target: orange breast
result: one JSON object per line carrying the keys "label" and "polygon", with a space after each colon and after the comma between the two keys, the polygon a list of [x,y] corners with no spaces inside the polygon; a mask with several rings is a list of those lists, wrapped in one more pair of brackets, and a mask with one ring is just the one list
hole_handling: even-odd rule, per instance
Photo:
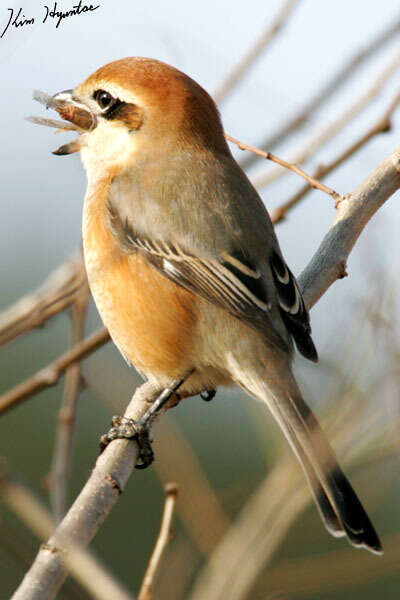
{"label": "orange breast", "polygon": [[108,226],[105,215],[104,204],[100,199],[101,194],[97,194],[95,199],[85,201],[83,234],[86,266],[91,290],[99,312],[114,341],[126,358],[140,370],[178,378],[192,367],[191,354],[191,342],[197,317],[196,313],[195,296],[171,282],[147,262],[145,257],[138,253],[128,254],[122,252]]}

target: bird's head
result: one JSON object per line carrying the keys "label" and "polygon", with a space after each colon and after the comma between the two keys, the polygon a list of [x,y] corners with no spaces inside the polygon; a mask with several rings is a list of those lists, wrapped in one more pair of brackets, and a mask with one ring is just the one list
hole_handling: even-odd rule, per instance
{"label": "bird's head", "polygon": [[71,122],[81,134],[78,142],[63,146],[55,153],[68,154],[80,150],[84,164],[88,172],[107,169],[122,170],[130,166],[132,162],[184,150],[193,151],[228,152],[218,111],[214,102],[206,91],[187,75],[168,65],[157,60],[142,58],[125,58],[108,64],[100,68],[74,89],[61,92],[53,96],[50,106],[56,109],[63,118]]}

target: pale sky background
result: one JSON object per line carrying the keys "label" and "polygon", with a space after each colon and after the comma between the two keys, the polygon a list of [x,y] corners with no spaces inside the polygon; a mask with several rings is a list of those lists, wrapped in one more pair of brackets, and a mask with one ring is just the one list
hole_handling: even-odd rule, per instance
{"label": "pale sky background", "polygon": [[[57,30],[54,22],[40,23],[45,13],[44,4],[35,0],[23,2],[23,14],[36,20],[34,26],[7,32],[0,42],[0,69],[2,85],[0,100],[1,145],[0,152],[2,218],[0,222],[0,272],[2,283],[1,307],[5,306],[40,282],[48,272],[75,251],[79,243],[82,201],[85,190],[85,175],[78,156],[56,157],[49,153],[66,140],[49,129],[26,123],[23,116],[44,114],[43,107],[32,100],[32,89],[39,89],[51,93],[74,86],[106,62],[128,55],[150,56],[169,62],[192,76],[211,93],[274,17],[283,2],[272,0],[240,2],[204,0],[200,3],[156,0],[145,3],[132,0],[99,0],[100,7],[95,12],[64,20]],[[374,0],[302,0],[283,31],[220,108],[226,130],[233,135],[256,145],[267,132],[272,132],[311,96],[354,53],[369,43],[372,37],[400,16],[398,0],[385,0],[379,4]],[[332,332],[345,331],[351,303],[366,294],[372,283],[367,267],[371,260],[394,276],[398,271],[399,210],[397,193],[368,227],[349,262],[350,277],[334,286],[312,312],[313,330],[318,347],[323,350],[329,343]],[[293,271],[299,273],[315,251],[334,216],[333,202],[321,192],[314,192],[277,231],[283,251]],[[275,151],[283,157],[331,120],[372,82],[400,45],[399,36],[359,70],[354,78],[317,113],[310,125],[288,144]],[[377,138],[325,181],[340,192],[351,191],[399,142],[400,115],[398,110],[393,131]],[[389,103],[400,83],[399,70],[377,99],[349,126],[305,166],[310,171],[318,164],[334,157],[373,122]],[[278,205],[303,183],[296,175],[289,174],[261,194],[268,207]],[[7,23],[9,12],[0,8],[0,25]],[[67,10],[73,2],[58,2],[58,9]],[[4,6],[17,8],[21,5],[11,1]]]}

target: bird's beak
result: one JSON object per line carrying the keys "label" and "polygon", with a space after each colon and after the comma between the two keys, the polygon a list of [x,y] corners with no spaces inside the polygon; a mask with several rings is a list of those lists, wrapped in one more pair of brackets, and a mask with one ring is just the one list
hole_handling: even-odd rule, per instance
{"label": "bird's beak", "polygon": [[[74,96],[73,90],[65,90],[52,96],[40,91],[34,91],[33,98],[47,107],[56,110],[64,121],[60,121],[41,117],[28,117],[27,120],[34,123],[56,128],[60,131],[75,131],[80,134],[78,138],[73,141],[58,148],[53,154],[60,155],[64,155],[71,154],[80,150],[85,143],[83,134],[92,131],[97,125],[97,119],[95,114],[87,106]],[[68,120],[70,124],[64,122]]]}
{"label": "bird's beak", "polygon": [[96,117],[85,104],[79,101],[73,94],[73,90],[64,90],[54,95],[51,100],[50,107],[55,109],[63,119],[68,121],[77,126],[80,130],[87,131],[91,131],[96,127],[97,123]]}

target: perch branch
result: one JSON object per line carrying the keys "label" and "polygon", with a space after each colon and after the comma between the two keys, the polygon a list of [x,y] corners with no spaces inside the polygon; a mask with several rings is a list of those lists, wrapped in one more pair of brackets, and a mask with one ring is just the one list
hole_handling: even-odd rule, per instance
{"label": "perch branch", "polygon": [[356,189],[353,193],[347,195],[339,202],[337,214],[328,232],[308,265],[299,277],[299,282],[307,307],[310,309],[337,279],[346,276],[346,265],[348,256],[366,225],[375,213],[400,187],[400,146],[394,152],[381,162],[378,166]]}
{"label": "perch branch", "polygon": [[25,399],[34,395],[44,389],[54,386],[65,372],[69,366],[84,359],[109,341],[110,337],[108,331],[104,328],[99,330],[81,342],[75,345],[53,362],[13,388],[0,396],[0,414],[7,412],[19,404]]}
{"label": "perch branch", "polygon": [[311,187],[323,191],[337,200],[339,200],[341,196],[336,191],[314,178],[305,173],[302,169],[295,164],[286,161],[273,154],[248,145],[242,141],[238,140],[227,134],[225,134],[225,138],[238,146],[242,150],[247,150],[259,156],[276,163],[285,168],[294,172],[306,180]]}
{"label": "perch branch", "polygon": [[[307,102],[305,106],[285,123],[273,134],[260,143],[260,147],[272,149],[284,141],[289,135],[297,130],[310,120],[314,112],[318,109],[347,83],[357,69],[372,56],[376,55],[378,51],[400,31],[400,19],[398,19],[383,31],[364,48],[363,48],[348,60],[320,90]],[[249,154],[241,163],[243,169],[249,168],[255,161],[257,157]]]}
{"label": "perch branch", "polygon": [[282,29],[299,0],[286,0],[280,11],[272,24],[268,24],[267,28],[249,51],[239,62],[219,87],[214,94],[215,101],[218,103],[222,102],[237,84],[242,77],[246,74],[252,65]]}
{"label": "perch branch", "polygon": [[[127,440],[115,440],[105,450],[98,459],[95,467],[88,481],[49,541],[39,552],[32,566],[11,600],[48,600],[54,597],[67,575],[67,570],[60,557],[60,550],[63,546],[63,539],[73,539],[78,545],[86,545],[93,537],[116,502],[126,483],[138,458],[138,445]],[[400,147],[384,160],[355,191],[340,202],[338,215],[316,254],[302,275],[300,281],[305,292],[308,306],[312,306],[335,279],[342,274],[345,261],[362,230],[376,210],[400,187]],[[138,420],[146,411],[146,390],[142,385],[135,393],[124,416]]]}
{"label": "perch branch", "polygon": [[172,523],[178,495],[178,488],[175,484],[169,483],[165,485],[166,498],[160,531],[151,557],[146,571],[138,597],[138,600],[152,600],[153,596],[153,587],[156,574],[164,552],[170,540]]}
{"label": "perch branch", "polygon": [[[90,593],[92,598],[99,600],[133,600],[132,596],[115,580],[104,565],[84,548],[68,545],[68,552],[63,555],[63,559],[73,577]],[[56,523],[47,509],[26,487],[6,475],[2,474],[0,481],[0,497],[30,530],[42,540],[47,540],[54,530]]]}

